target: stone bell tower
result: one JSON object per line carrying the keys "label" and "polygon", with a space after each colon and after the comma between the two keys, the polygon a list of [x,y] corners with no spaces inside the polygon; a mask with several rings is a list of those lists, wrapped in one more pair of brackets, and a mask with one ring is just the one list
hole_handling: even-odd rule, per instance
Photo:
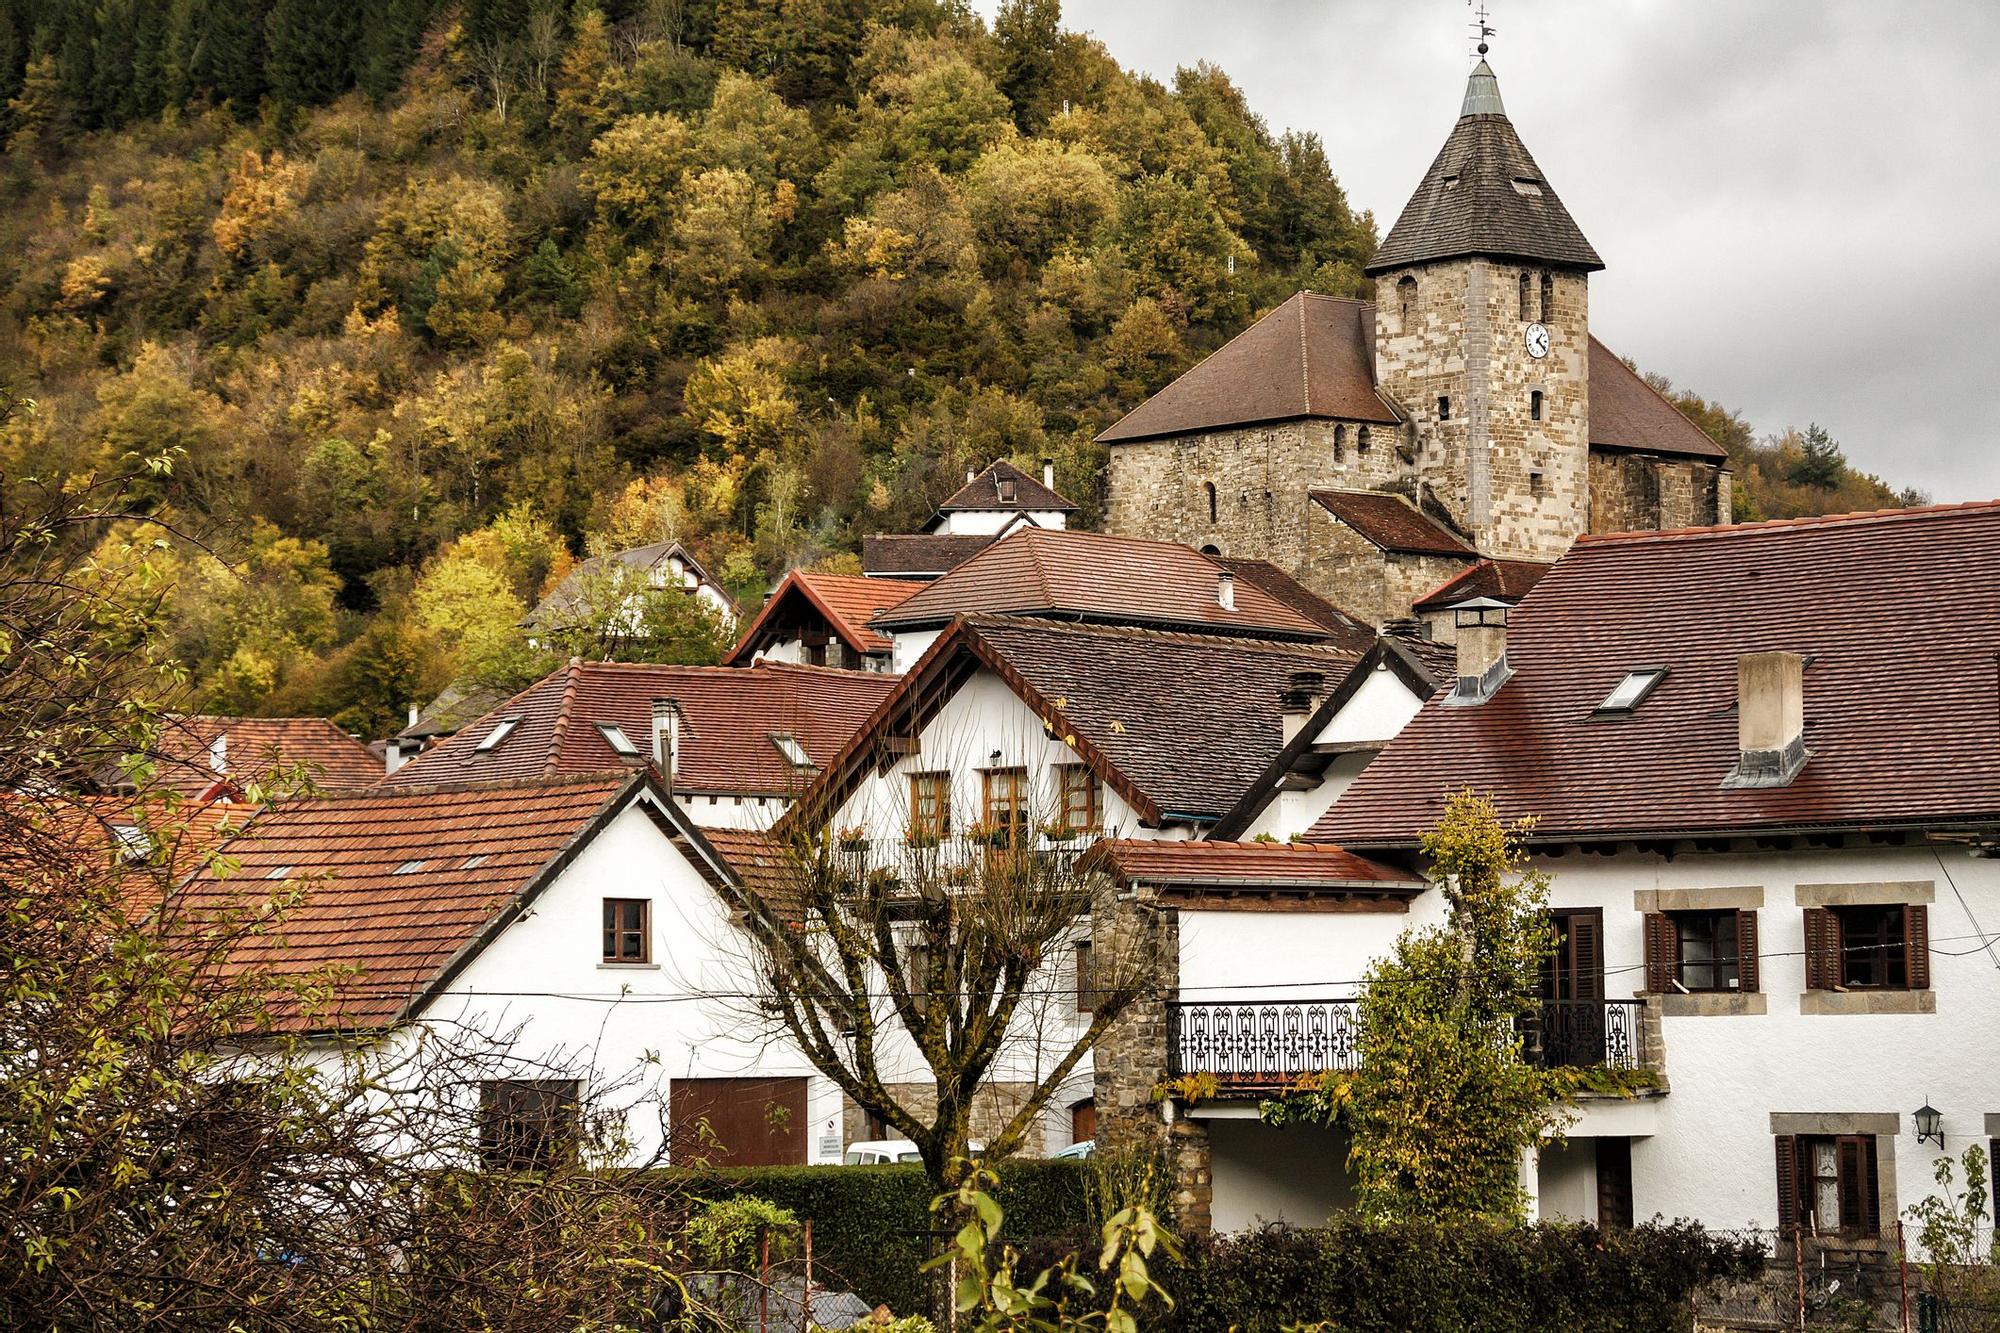
{"label": "stone bell tower", "polygon": [[1366,271],[1375,279],[1374,357],[1378,386],[1411,423],[1416,477],[1488,557],[1550,561],[1589,527],[1588,274],[1604,266],[1539,169],[1505,113],[1495,75],[1483,58],[1471,73],[1459,120]]}

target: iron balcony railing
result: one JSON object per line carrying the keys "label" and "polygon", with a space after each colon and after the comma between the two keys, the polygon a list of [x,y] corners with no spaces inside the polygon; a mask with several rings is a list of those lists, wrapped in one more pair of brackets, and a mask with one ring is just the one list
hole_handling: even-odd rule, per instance
{"label": "iron balcony railing", "polygon": [[[1222,1087],[1280,1087],[1302,1074],[1359,1068],[1360,1001],[1352,998],[1214,1003],[1168,1002],[1166,1014],[1169,1076],[1212,1075]],[[1645,1063],[1641,1002],[1634,1000],[1544,1002],[1538,1017],[1523,1026],[1523,1054],[1542,1067],[1574,1066],[1637,1069]]]}

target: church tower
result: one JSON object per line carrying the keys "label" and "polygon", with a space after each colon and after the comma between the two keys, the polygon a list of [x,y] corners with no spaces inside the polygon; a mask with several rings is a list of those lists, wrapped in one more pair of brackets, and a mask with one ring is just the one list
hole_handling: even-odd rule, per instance
{"label": "church tower", "polygon": [[1376,383],[1409,423],[1415,478],[1484,556],[1551,562],[1590,526],[1590,470],[1588,274],[1604,266],[1532,158],[1505,112],[1495,75],[1483,58],[1471,73],[1459,121],[1366,271],[1375,281],[1374,355]]}

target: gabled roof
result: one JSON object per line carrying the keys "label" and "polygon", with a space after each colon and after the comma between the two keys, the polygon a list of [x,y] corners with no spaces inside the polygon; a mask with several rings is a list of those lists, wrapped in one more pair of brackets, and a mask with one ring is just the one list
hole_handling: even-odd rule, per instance
{"label": "gabled roof", "polygon": [[851,575],[838,575],[795,570],[787,574],[725,658],[725,664],[746,663],[776,632],[773,625],[788,616],[816,612],[843,643],[858,654],[884,654],[891,650],[890,640],[870,629],[869,622],[877,613],[893,607],[927,586],[925,582]]}
{"label": "gabled roof", "polygon": [[1477,554],[1471,545],[1400,495],[1388,492],[1314,489],[1309,492],[1311,499],[1377,547],[1393,553],[1432,555],[1477,559]]}
{"label": "gabled roof", "polygon": [[787,821],[822,815],[836,808],[862,780],[891,736],[914,736],[961,684],[982,668],[993,672],[1152,826],[1170,819],[1210,821],[1228,809],[1284,742],[1277,698],[1297,671],[1334,675],[1344,671],[1354,656],[1332,645],[1179,633],[1012,617],[982,616],[959,619],[944,631]]}
{"label": "gabled roof", "polygon": [[[881,674],[764,662],[741,668],[572,662],[506,701],[441,744],[408,762],[385,780],[391,786],[452,785],[604,771],[653,761],[653,701],[672,698],[680,715],[679,748],[671,780],[677,793],[794,795],[805,779],[772,742],[773,734],[792,736],[815,764],[824,764],[840,750],[893,688],[895,679]],[[621,757],[600,724],[617,726],[640,753]],[[519,720],[500,743],[484,753],[477,748],[508,718]]]}
{"label": "gabled roof", "polygon": [[644,576],[666,570],[675,558],[696,575],[700,584],[707,585],[724,598],[733,614],[738,609],[723,587],[685,546],[675,541],[664,541],[589,558],[580,563],[531,612],[526,623],[537,627],[566,624],[571,617],[587,609],[583,604],[595,579],[622,570]]}
{"label": "gabled roof", "polygon": [[1077,505],[1009,461],[1002,458],[976,475],[938,507],[939,515],[963,511],[1009,512],[1032,511],[1073,512]]}
{"label": "gabled roof", "polygon": [[1218,561],[1237,575],[1240,587],[1246,583],[1254,586],[1318,625],[1334,643],[1356,652],[1365,652],[1376,636],[1373,629],[1301,583],[1289,573],[1269,561],[1244,557],[1220,556]]}
{"label": "gabled roof", "polygon": [[913,579],[934,578],[948,572],[990,545],[996,538],[996,534],[880,534],[864,536],[861,556],[864,573],[872,577],[895,577]]}
{"label": "gabled roof", "polygon": [[1420,875],[1362,857],[1333,844],[1309,843],[1104,839],[1087,854],[1127,882],[1156,886],[1164,890],[1249,895],[1287,890],[1362,892],[1370,896],[1405,898],[1424,891],[1429,885]]}
{"label": "gabled roof", "polygon": [[1549,563],[1532,561],[1486,558],[1444,581],[1414,604],[1413,609],[1418,612],[1445,609],[1477,596],[1517,603],[1552,567]]}
{"label": "gabled roof", "polygon": [[[153,786],[195,798],[218,789],[302,768],[321,789],[342,790],[370,786],[383,777],[383,764],[365,745],[324,717],[254,718],[184,714],[164,718],[151,755],[154,765]],[[121,789],[130,786],[123,774],[113,769],[100,778],[106,786]]]}
{"label": "gabled roof", "polygon": [[[1507,654],[1513,674],[1487,702],[1471,707],[1427,706],[1315,826],[1311,835],[1353,846],[1409,846],[1436,819],[1448,792],[1465,787],[1493,793],[1506,819],[1535,815],[1541,842],[1712,836],[1807,830],[1983,825],[2000,822],[2000,750],[1993,650],[2000,641],[2000,501],[1669,532],[1583,537],[1509,616]],[[1738,755],[1736,700],[1739,655],[1773,649],[1811,657],[1803,678],[1806,762],[1796,778],[1782,787],[1724,788]],[[1658,686],[1629,714],[1593,717],[1593,712],[1627,673],[1646,665],[1668,669]]]}
{"label": "gabled roof", "polygon": [[271,932],[249,936],[231,955],[236,972],[305,979],[326,968],[340,969],[325,1013],[280,1012],[281,1026],[314,1031],[375,1028],[409,1016],[511,921],[629,799],[642,790],[654,791],[648,810],[665,823],[664,802],[645,773],[618,773],[461,789],[385,789],[289,802],[263,812],[220,852],[233,869],[210,866],[185,883],[181,900],[195,919],[252,910],[270,894],[296,889],[303,897]]}
{"label": "gabled roof", "polygon": [[1113,444],[1196,433],[1225,427],[1308,418],[1340,419],[1394,426],[1400,419],[1374,387],[1373,305],[1301,291],[1264,316],[1097,436],[1100,443]]}
{"label": "gabled roof", "polygon": [[1589,443],[1596,448],[1726,461],[1727,452],[1629,366],[1592,335],[1589,348]]}
{"label": "gabled roof", "polygon": [[[997,542],[872,621],[876,628],[900,631],[944,625],[960,614],[992,613],[1296,638],[1321,638],[1326,633],[1316,620],[1249,581],[1239,581],[1221,561],[1182,544],[1055,529],[1024,528]],[[1224,607],[1218,600],[1219,581],[1225,573],[1232,577],[1234,607]]]}
{"label": "gabled roof", "polygon": [[1471,74],[1462,114],[1420,184],[1364,271],[1371,274],[1406,265],[1476,255],[1531,260],[1593,271],[1604,266],[1532,158],[1503,109],[1493,71],[1482,59]]}

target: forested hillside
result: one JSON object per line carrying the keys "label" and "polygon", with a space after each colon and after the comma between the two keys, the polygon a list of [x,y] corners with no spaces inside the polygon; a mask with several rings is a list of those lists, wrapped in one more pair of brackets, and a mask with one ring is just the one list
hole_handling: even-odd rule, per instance
{"label": "forested hillside", "polygon": [[[976,464],[1055,457],[1059,484],[1096,521],[1104,460],[1091,435],[1259,313],[1300,288],[1360,295],[1375,222],[1352,211],[1316,138],[1268,129],[1220,69],[1182,69],[1170,87],[1125,72],[1094,40],[1061,31],[1056,0],[1008,0],[991,27],[950,0],[471,0],[16,0],[0,5],[0,380],[32,405],[0,426],[5,482],[116,470],[140,448],[178,450],[173,476],[146,481],[139,501],[214,550],[127,523],[98,546],[105,562],[147,560],[171,590],[163,630],[207,708],[324,713],[375,734],[451,678],[517,683],[548,663],[517,630],[524,611],[580,556],[671,536],[686,542],[752,607],[772,578],[797,563],[849,561],[863,532],[908,530]],[[662,637],[698,657],[702,633]]]}

